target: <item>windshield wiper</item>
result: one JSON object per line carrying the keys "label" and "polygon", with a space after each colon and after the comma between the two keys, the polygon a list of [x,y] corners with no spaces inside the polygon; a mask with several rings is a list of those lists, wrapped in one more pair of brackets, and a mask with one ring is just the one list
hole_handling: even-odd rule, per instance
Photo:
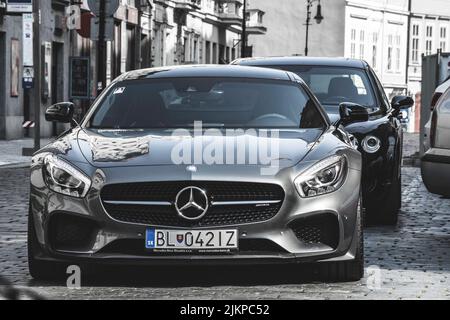
{"label": "windshield wiper", "polygon": [[[225,127],[225,124],[221,123],[201,123],[201,126],[204,128],[221,128]],[[195,124],[190,124],[186,126],[188,127],[193,128],[195,127]]]}

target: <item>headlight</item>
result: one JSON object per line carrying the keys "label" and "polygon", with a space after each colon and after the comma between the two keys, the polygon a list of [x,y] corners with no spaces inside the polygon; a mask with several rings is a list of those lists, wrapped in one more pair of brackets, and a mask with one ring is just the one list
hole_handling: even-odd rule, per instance
{"label": "headlight", "polygon": [[347,161],[345,156],[332,156],[315,164],[297,177],[294,181],[294,183],[299,193],[303,197],[313,197],[334,192],[341,187],[345,179],[347,171]]}
{"label": "headlight", "polygon": [[374,136],[367,136],[363,139],[362,144],[363,150],[368,153],[375,153],[380,150],[381,146],[381,142],[380,139]]}
{"label": "headlight", "polygon": [[79,198],[85,197],[91,185],[91,182],[90,178],[68,163],[60,159],[54,155],[48,155],[44,160],[44,165],[43,169],[44,179],[48,187],[55,192]]}

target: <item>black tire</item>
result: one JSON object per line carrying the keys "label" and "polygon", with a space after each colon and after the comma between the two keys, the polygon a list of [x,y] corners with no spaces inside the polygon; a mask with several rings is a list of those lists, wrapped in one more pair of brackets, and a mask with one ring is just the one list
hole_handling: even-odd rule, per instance
{"label": "black tire", "polygon": [[401,183],[401,174],[397,174],[395,179],[392,183],[390,192],[384,201],[382,201],[383,205],[377,207],[367,208],[367,221],[369,225],[396,226],[398,222],[398,218],[399,212],[401,208],[402,188]]}
{"label": "black tire", "polygon": [[326,263],[321,266],[320,273],[322,279],[328,282],[349,282],[358,281],[364,277],[364,246],[363,223],[363,210],[360,202],[358,209],[356,229],[357,227],[356,234],[358,238],[358,246],[356,251],[355,258],[353,261],[338,262]]}
{"label": "black tire", "polygon": [[63,278],[65,273],[63,265],[57,263],[53,263],[48,261],[43,261],[36,259],[36,255],[40,252],[40,245],[37,239],[34,223],[33,217],[30,209],[29,211],[28,220],[28,237],[27,241],[28,245],[28,262],[29,272],[31,276],[36,280],[59,280]]}

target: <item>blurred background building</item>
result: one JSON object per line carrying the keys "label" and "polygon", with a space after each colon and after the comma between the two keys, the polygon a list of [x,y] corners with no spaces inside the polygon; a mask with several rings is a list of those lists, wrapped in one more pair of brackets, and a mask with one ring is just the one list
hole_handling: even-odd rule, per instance
{"label": "blurred background building", "polygon": [[[33,134],[33,128],[25,129],[23,125],[34,119],[34,104],[39,102],[41,113],[41,137],[53,136],[62,130],[55,125],[45,122],[43,116],[46,107],[57,102],[70,100],[76,103],[78,116],[84,115],[92,102],[102,88],[102,82],[99,76],[99,65],[103,64],[105,71],[106,85],[123,72],[135,69],[160,66],[203,63],[226,64],[241,56],[244,0],[117,0],[119,5],[112,18],[106,18],[106,34],[107,38],[104,59],[99,58],[98,32],[94,16],[89,7],[89,1],[40,0],[40,36],[41,50],[40,54],[41,70],[37,75],[41,82],[41,101],[35,101],[22,89],[23,57],[23,21],[21,15],[11,15],[6,10],[6,1],[0,0],[0,139],[19,139]],[[263,21],[264,12],[253,6],[257,1],[247,1],[246,14],[246,34],[264,34],[266,30]],[[245,55],[252,55],[252,47],[245,46]]]}
{"label": "blurred background building", "polygon": [[[22,87],[24,67],[23,19],[21,15],[9,15],[6,10],[6,0],[0,0],[0,139],[19,139],[34,134],[33,128],[23,128],[22,125],[34,120],[34,103],[40,104],[41,118],[46,107],[56,102],[70,100],[76,103],[79,118],[83,115],[104,85],[126,71],[141,68],[186,64],[228,63],[242,56],[268,56],[305,55],[307,7],[310,3],[308,56],[332,57],[341,56],[367,60],[376,71],[390,96],[408,94],[416,98],[416,107],[409,111],[406,127],[411,131],[416,131],[420,112],[421,68],[422,55],[434,54],[439,50],[450,51],[450,9],[449,0],[250,0],[108,0],[119,5],[113,16],[107,19],[105,55],[99,53],[97,17],[90,11],[88,0],[38,0],[40,8],[40,71],[35,75],[40,81],[40,102],[32,98]],[[55,135],[62,130],[55,125],[42,121],[40,132],[43,137]],[[104,77],[99,77],[99,68],[103,70]],[[243,21],[245,21],[245,37],[243,37]]]}

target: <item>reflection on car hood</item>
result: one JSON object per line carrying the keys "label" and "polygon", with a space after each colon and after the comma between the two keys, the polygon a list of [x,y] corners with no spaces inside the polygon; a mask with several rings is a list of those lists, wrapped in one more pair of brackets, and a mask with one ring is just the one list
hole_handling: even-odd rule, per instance
{"label": "reflection on car hood", "polygon": [[[218,135],[221,131],[217,130],[215,135],[205,133],[199,137],[193,137],[193,130],[184,130],[184,135],[174,135],[174,130],[96,130],[90,129],[85,131],[81,130],[78,133],[78,144],[83,155],[90,164],[97,167],[140,166],[174,165],[182,157],[186,156],[193,161],[181,164],[193,164],[195,155],[201,154],[206,155],[199,160],[205,163],[208,156],[217,156],[217,159],[222,159],[227,164],[233,164],[226,160],[232,151],[232,158],[236,162],[238,152],[242,149],[242,141],[246,141],[244,149],[246,159],[250,159],[248,151],[256,146],[269,146],[269,151],[260,147],[257,153],[267,157],[256,156],[257,160],[246,160],[244,164],[257,165],[268,165],[264,161],[268,157],[272,158],[276,157],[279,162],[280,167],[291,167],[303,159],[320,136],[322,131],[318,129],[300,130],[278,130],[278,136],[271,136],[270,132],[265,136],[257,136],[247,133],[243,133],[232,136]],[[278,145],[279,152],[271,152],[270,148]],[[212,150],[224,150],[223,155],[217,154]]]}

